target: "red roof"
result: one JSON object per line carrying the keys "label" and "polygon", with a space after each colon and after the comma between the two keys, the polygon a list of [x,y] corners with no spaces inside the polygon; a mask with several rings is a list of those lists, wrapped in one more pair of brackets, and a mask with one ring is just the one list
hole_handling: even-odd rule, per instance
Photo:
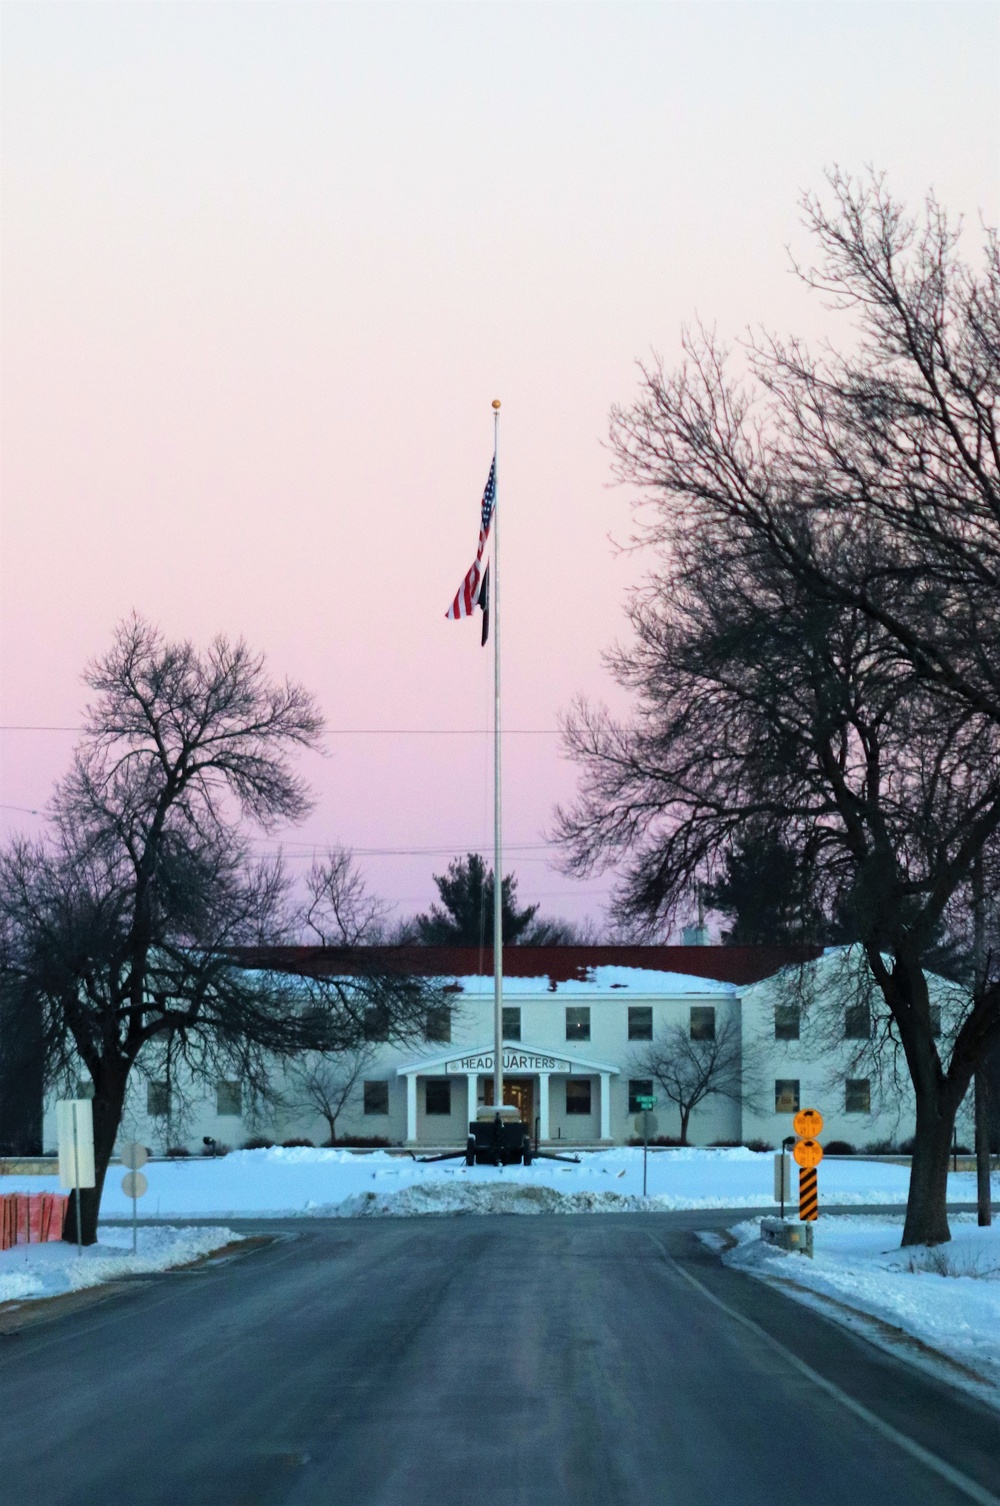
{"label": "red roof", "polygon": [[[805,946],[747,946],[572,945],[503,948],[503,972],[508,977],[547,977],[551,982],[582,981],[597,967],[633,968],[676,973],[746,986],[771,976],[785,966],[819,957],[822,948]],[[437,977],[492,976],[493,968],[492,948],[408,945],[391,947],[357,947],[285,946],[240,949],[240,957],[248,966],[317,975],[352,972],[377,968]]]}

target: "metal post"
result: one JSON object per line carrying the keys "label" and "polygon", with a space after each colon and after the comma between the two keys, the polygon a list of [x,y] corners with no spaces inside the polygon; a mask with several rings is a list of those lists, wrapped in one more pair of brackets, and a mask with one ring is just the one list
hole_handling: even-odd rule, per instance
{"label": "metal post", "polygon": [[[137,1197],[135,1191],[133,1191],[132,1200],[133,1211],[132,1216],[133,1250],[133,1255],[137,1255]],[[137,1173],[133,1171],[132,1175],[135,1177]]]}
{"label": "metal post", "polygon": [[494,931],[493,941],[494,961],[494,1107],[499,1116],[503,1105],[503,1063],[502,996],[503,980],[502,937],[501,744],[501,678],[499,584],[499,481],[498,447],[500,400],[494,400],[494,488],[492,558],[492,621],[494,644]]}
{"label": "metal post", "polygon": [[[977,1219],[979,1227],[989,1227],[992,1222],[990,1144],[990,1085],[988,1062],[984,1060],[974,1075],[974,1148],[976,1160],[977,1194]],[[973,869],[973,905],[974,933],[973,948],[974,986],[977,994],[986,985],[986,917],[982,854],[980,852]]]}
{"label": "metal post", "polygon": [[76,1209],[76,1227],[78,1250],[78,1257],[82,1257],[81,1206],[78,1136],[78,1121],[75,1101],[72,1108],[73,1124],[74,1174]]}
{"label": "metal post", "polygon": [[644,1147],[643,1170],[643,1197],[645,1198],[647,1194],[647,1165],[648,1149],[649,1127],[649,1110],[643,1110],[643,1135]]}
{"label": "metal post", "polygon": [[980,1227],[989,1227],[992,1222],[989,1132],[990,1127],[988,1074],[983,1066],[974,1074],[974,1114],[977,1187],[977,1222]]}

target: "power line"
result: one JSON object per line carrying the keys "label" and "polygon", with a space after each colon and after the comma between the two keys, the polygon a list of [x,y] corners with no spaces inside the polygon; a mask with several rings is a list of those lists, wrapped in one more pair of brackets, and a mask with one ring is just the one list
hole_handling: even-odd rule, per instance
{"label": "power line", "polygon": [[[396,728],[326,728],[322,735],[326,737],[357,736],[493,736],[493,728],[415,728],[400,727]],[[37,732],[80,733],[87,730],[81,726],[30,724],[0,724],[0,732]],[[558,728],[513,728],[505,727],[501,729],[503,735],[546,736],[560,736],[562,730]]]}

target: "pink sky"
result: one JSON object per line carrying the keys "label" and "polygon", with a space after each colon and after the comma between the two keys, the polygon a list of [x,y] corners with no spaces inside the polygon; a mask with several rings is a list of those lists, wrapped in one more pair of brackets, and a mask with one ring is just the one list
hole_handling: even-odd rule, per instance
{"label": "pink sky", "polygon": [[[178,637],[241,633],[317,694],[332,729],[485,728],[490,713],[490,656],[478,648],[478,625],[446,623],[443,613],[472,557],[492,440],[490,399],[502,398],[505,721],[512,728],[551,729],[577,692],[609,696],[600,654],[623,629],[623,593],[642,561],[614,556],[607,537],[628,531],[628,495],[608,484],[607,409],[635,393],[635,358],[655,349],[674,359],[683,323],[699,315],[729,337],[751,322],[818,336],[826,315],[789,275],[785,245],[804,251],[795,202],[831,162],[884,167],[895,190],[917,202],[931,184],[950,209],[997,222],[1000,173],[999,11],[994,4],[91,4],[3,6],[2,514],[0,723],[71,726],[82,708],[81,666],[133,607]],[[448,856],[490,841],[490,766],[483,736],[331,736],[329,759],[308,762],[317,811],[287,842],[297,864],[330,841],[379,852],[363,860],[372,884],[406,911],[427,905]],[[524,896],[565,917],[599,916],[609,877],[580,885],[556,872],[541,846],[555,800],[570,796],[574,777],[548,734],[507,739],[504,828]],[[68,758],[71,735],[3,730],[0,831],[39,823],[9,806],[41,807]]]}

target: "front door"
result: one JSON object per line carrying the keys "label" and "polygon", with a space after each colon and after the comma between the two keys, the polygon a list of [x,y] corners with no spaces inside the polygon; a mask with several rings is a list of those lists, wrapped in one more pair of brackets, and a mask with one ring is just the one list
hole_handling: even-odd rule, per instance
{"label": "front door", "polygon": [[[512,1105],[518,1109],[521,1119],[532,1135],[534,1131],[534,1078],[509,1078],[505,1076],[503,1087],[503,1100],[505,1105]],[[485,1104],[492,1107],[494,1100],[494,1082],[492,1076],[486,1079],[485,1088]]]}

